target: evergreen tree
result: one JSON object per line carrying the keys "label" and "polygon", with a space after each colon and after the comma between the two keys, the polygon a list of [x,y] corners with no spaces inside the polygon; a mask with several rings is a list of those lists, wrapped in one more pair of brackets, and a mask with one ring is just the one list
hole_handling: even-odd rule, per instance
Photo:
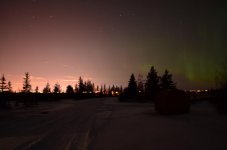
{"label": "evergreen tree", "polygon": [[61,92],[61,88],[59,83],[56,83],[53,90],[55,94],[56,93],[60,93]]}
{"label": "evergreen tree", "polygon": [[164,74],[163,75],[160,80],[160,85],[161,89],[175,89],[176,88],[174,83],[173,82],[172,78],[172,74],[169,74],[168,70],[165,70]]}
{"label": "evergreen tree", "polygon": [[108,94],[111,95],[112,95],[111,89],[109,84],[108,90]]}
{"label": "evergreen tree", "polygon": [[92,91],[93,89],[92,93],[96,92],[95,91],[95,85],[96,84],[92,83]]}
{"label": "evergreen tree", "polygon": [[143,77],[140,73],[138,76],[138,78],[137,82],[138,80],[137,85],[139,93],[144,93],[144,88]]}
{"label": "evergreen tree", "polygon": [[84,85],[84,92],[87,92],[88,94],[87,83],[85,80]]}
{"label": "evergreen tree", "polygon": [[0,85],[1,92],[4,92],[7,88],[6,84],[6,80],[4,74],[3,74],[1,78]]}
{"label": "evergreen tree", "polygon": [[138,89],[137,86],[134,74],[132,74],[129,81],[127,91],[128,89],[128,94],[131,96],[136,96],[137,94]]}
{"label": "evergreen tree", "polygon": [[115,89],[115,94],[119,94],[120,89],[119,86],[116,86]]}
{"label": "evergreen tree", "polygon": [[106,85],[104,83],[103,89],[103,93],[106,94]]}
{"label": "evergreen tree", "polygon": [[40,87],[36,86],[35,91],[35,93],[39,93],[39,88]]}
{"label": "evergreen tree", "polygon": [[97,84],[96,91],[99,91],[99,86]]}
{"label": "evergreen tree", "polygon": [[100,91],[100,95],[104,94],[103,93],[103,86],[101,85]]}
{"label": "evergreen tree", "polygon": [[32,92],[31,91],[30,77],[29,72],[25,72],[25,74],[23,86],[23,92],[28,93]]}
{"label": "evergreen tree", "polygon": [[159,89],[159,79],[160,79],[157,74],[157,72],[154,67],[155,66],[152,66],[149,73],[148,72],[147,79],[145,85],[145,91],[147,96],[150,97],[151,97],[155,95]]}
{"label": "evergreen tree", "polygon": [[79,92],[80,94],[84,92],[85,90],[85,85],[84,85],[82,77],[79,77],[79,84],[78,82],[79,88]]}
{"label": "evergreen tree", "polygon": [[115,93],[115,85],[113,84],[111,88],[111,93]]}
{"label": "evergreen tree", "polygon": [[8,87],[8,92],[10,92],[11,94],[12,90],[12,85],[10,80],[8,83],[7,89]]}
{"label": "evergreen tree", "polygon": [[120,89],[120,94],[123,93],[123,88],[121,84]]}
{"label": "evergreen tree", "polygon": [[86,83],[86,88],[88,93],[93,93],[93,89],[94,91],[93,86],[93,85],[91,81],[89,79]]}
{"label": "evergreen tree", "polygon": [[67,94],[71,94],[74,93],[73,87],[70,85],[68,85],[66,91]]}
{"label": "evergreen tree", "polygon": [[75,93],[79,93],[78,83],[77,85],[76,83],[75,88]]}
{"label": "evergreen tree", "polygon": [[47,83],[43,90],[43,93],[50,93],[51,92],[50,85],[51,84]]}

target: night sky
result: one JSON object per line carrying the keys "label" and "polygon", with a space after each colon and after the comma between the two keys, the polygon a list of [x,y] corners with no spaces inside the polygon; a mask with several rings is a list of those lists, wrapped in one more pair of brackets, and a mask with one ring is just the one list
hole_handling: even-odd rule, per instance
{"label": "night sky", "polygon": [[185,89],[194,89],[215,87],[215,81],[219,66],[227,55],[227,7],[224,3],[201,1],[184,1],[180,0],[176,1],[156,1],[130,0],[126,1],[118,0],[74,0],[0,0],[0,75],[5,74],[6,79],[11,81],[13,86],[14,90],[22,89],[22,84],[24,73],[28,71],[31,75],[31,82],[33,89],[38,86],[42,89],[44,85],[48,82],[53,86],[56,82],[60,83],[63,89],[69,84],[75,85],[80,75],[85,79],[89,79],[99,85],[104,84],[111,85],[113,84],[126,86],[131,73],[140,74],[144,75],[144,80],[151,66],[155,66],[160,76],[167,68],[172,74],[178,88]]}

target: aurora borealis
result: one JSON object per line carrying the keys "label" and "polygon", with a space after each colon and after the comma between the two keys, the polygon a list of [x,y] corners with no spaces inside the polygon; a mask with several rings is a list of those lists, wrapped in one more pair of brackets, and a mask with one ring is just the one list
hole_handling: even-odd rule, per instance
{"label": "aurora borealis", "polygon": [[112,0],[108,1],[100,0],[80,0],[76,1],[70,0],[4,0],[0,2],[0,74],[5,74],[6,79],[12,81],[14,90],[22,89],[23,73],[28,71],[32,75],[31,82],[33,88],[38,85],[41,89],[48,81],[53,86],[57,81],[61,84],[63,88],[68,84],[75,85],[79,76],[90,79],[99,85],[104,84],[110,85],[114,84],[126,86],[131,73],[139,74],[143,74],[145,79],[148,71],[152,65],[157,69],[160,76],[166,68],[172,73],[177,86],[182,89],[189,89],[210,88],[215,87],[215,80],[220,65],[227,56],[227,45],[225,40],[227,39],[227,9],[225,3],[201,1],[161,1]]}

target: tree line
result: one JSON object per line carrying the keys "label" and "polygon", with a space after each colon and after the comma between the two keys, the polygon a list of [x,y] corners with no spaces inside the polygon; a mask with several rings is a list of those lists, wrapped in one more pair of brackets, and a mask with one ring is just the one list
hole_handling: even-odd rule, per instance
{"label": "tree line", "polygon": [[135,97],[140,96],[148,98],[146,99],[151,99],[161,90],[174,90],[176,89],[176,85],[173,81],[172,76],[167,69],[165,70],[163,75],[162,76],[158,76],[158,74],[153,65],[150,69],[150,70],[147,75],[146,81],[144,81],[142,75],[139,74],[138,77],[137,82],[133,73],[131,75],[128,83],[128,87],[124,90],[124,96],[127,97]]}
{"label": "tree line", "polygon": [[159,76],[154,66],[152,66],[149,71],[147,75],[147,77],[145,81],[143,80],[141,75],[138,76],[138,80],[136,81],[134,74],[131,74],[128,84],[128,86],[124,91],[124,93],[120,95],[119,100],[122,102],[147,102],[152,101],[155,105],[155,110],[160,113],[164,114],[183,113],[188,113],[190,109],[190,100],[188,95],[183,91],[177,89],[176,87],[176,83],[174,83],[172,77],[172,75],[166,68],[162,76]]}
{"label": "tree line", "polygon": [[63,99],[76,99],[74,100],[81,99],[98,97],[113,96],[117,96],[123,92],[123,90],[122,86],[118,86],[114,85],[107,87],[105,84],[100,86],[95,86],[94,82],[90,80],[88,80],[84,81],[82,77],[80,75],[78,82],[79,83],[76,83],[74,87],[72,85],[68,85],[65,92],[62,91],[61,86],[59,83],[55,83],[55,84],[52,90],[51,87],[49,83],[47,82],[45,86],[41,91],[37,85],[32,91],[31,78],[29,72],[25,72],[25,74],[23,78],[23,85],[22,89],[18,92],[14,92],[12,89],[12,84],[9,80],[7,83],[4,73],[0,79],[0,108],[9,108],[12,106],[12,102],[15,102],[15,106],[17,106],[22,103],[26,106],[32,106],[38,104],[39,101],[55,101]]}
{"label": "tree line", "polygon": [[[110,85],[107,89],[106,84],[100,86],[99,88],[98,84],[96,87],[95,84],[90,80],[84,81],[82,77],[80,76],[77,85],[76,83],[74,88],[72,85],[68,85],[66,88],[66,93],[69,94],[75,94],[73,93],[81,94],[85,94],[87,93],[92,94],[94,93],[102,95],[117,95],[123,92],[123,87],[121,86],[117,86],[113,84],[112,87]],[[12,84],[11,81],[6,82],[6,78],[5,78],[4,74],[3,74],[0,80],[0,93],[11,93],[13,92],[12,88]],[[32,93],[32,87],[31,83],[30,76],[29,72],[25,72],[25,74],[23,80],[23,87],[20,93]],[[61,85],[57,82],[54,86],[52,90],[48,81],[45,86],[42,90],[42,93],[62,93]],[[34,93],[40,93],[39,87],[37,85],[34,90]]]}

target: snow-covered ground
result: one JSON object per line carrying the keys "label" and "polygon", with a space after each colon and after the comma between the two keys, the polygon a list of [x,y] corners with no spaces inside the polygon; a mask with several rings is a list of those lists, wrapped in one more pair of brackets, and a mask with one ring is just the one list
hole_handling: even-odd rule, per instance
{"label": "snow-covered ground", "polygon": [[117,98],[99,98],[95,99],[77,101],[69,100],[64,100],[57,102],[40,103],[37,107],[20,107],[9,110],[0,110],[0,150],[10,150],[14,149],[19,150],[38,149],[47,150],[51,149],[58,150],[70,150],[72,149],[83,150],[87,149],[92,150],[160,150],[166,149],[171,150],[211,150],[215,149],[220,150],[227,150],[227,115],[219,115],[213,107],[209,103],[205,102],[197,103],[192,105],[190,114],[174,115],[159,115],[154,110],[154,105],[150,103],[119,103]]}
{"label": "snow-covered ground", "polygon": [[188,114],[163,116],[156,113],[152,104],[140,104],[134,103],[130,104],[124,103],[119,103],[115,100],[106,102],[106,107],[112,107],[112,112],[107,119],[105,127],[100,128],[97,126],[98,131],[91,145],[91,149],[98,150],[168,150],[215,150],[213,149],[222,150],[227,150],[227,115],[219,115],[213,107],[209,103],[205,102],[198,103],[191,106],[191,112]]}

